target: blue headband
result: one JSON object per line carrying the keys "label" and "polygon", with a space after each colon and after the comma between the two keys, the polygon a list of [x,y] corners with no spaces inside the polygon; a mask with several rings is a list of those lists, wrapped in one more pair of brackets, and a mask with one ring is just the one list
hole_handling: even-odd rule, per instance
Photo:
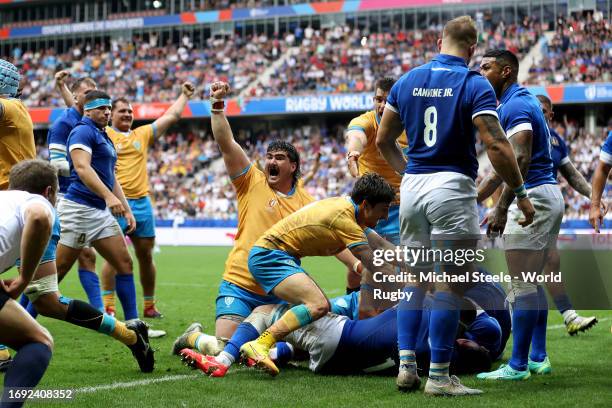
{"label": "blue headband", "polygon": [[84,110],[89,110],[98,108],[103,106],[112,107],[111,100],[106,98],[98,98],[88,102],[84,105]]}

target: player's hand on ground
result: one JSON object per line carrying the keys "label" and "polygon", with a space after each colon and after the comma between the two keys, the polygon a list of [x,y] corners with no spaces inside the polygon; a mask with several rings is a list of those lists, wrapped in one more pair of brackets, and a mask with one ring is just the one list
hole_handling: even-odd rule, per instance
{"label": "player's hand on ground", "polygon": [[210,87],[210,95],[212,98],[219,99],[224,99],[230,92],[230,88],[229,84],[226,83],[221,81],[217,81],[213,83],[212,83]]}
{"label": "player's hand on ground", "polygon": [[124,216],[125,214],[125,209],[120,201],[117,197],[113,195],[109,195],[105,200],[106,201],[106,205],[114,216],[118,217],[119,216]]}
{"label": "player's hand on ground", "polygon": [[133,232],[135,230],[136,226],[136,221],[134,216],[132,212],[131,211],[127,211],[125,215],[125,216],[127,223],[128,229],[127,227],[126,233],[129,234]]}
{"label": "player's hand on ground", "polygon": [[603,226],[603,222],[604,216],[607,211],[607,207],[604,206],[605,211],[602,211],[602,205],[594,205],[591,203],[589,215],[589,223],[594,229],[596,233],[600,233],[600,227]]}
{"label": "player's hand on ground", "polygon": [[5,292],[13,299],[17,299],[23,292],[27,286],[28,282],[24,280],[21,276],[14,277],[16,278],[4,280],[0,280],[0,284]]}
{"label": "player's hand on ground", "polygon": [[535,213],[535,210],[531,202],[528,197],[523,198],[517,201],[517,205],[519,209],[523,214],[524,218],[518,221],[519,225],[524,227],[530,225],[533,221]]}
{"label": "player's hand on ground", "polygon": [[55,74],[55,81],[57,86],[60,87],[64,85],[66,81],[71,75],[69,71],[65,70],[61,70]]}
{"label": "player's hand on ground", "polygon": [[487,236],[492,237],[497,236],[503,234],[507,220],[507,209],[503,209],[496,207],[488,216]]}
{"label": "player's hand on ground", "polygon": [[184,82],[181,87],[182,92],[187,98],[191,98],[194,95],[195,91],[195,86],[190,82]]}

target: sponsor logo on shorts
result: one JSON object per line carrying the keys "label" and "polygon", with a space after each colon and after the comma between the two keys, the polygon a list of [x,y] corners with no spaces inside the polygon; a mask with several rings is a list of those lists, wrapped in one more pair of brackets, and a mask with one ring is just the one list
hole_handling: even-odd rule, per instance
{"label": "sponsor logo on shorts", "polygon": [[229,307],[234,301],[236,299],[233,297],[225,297],[224,300],[225,305]]}
{"label": "sponsor logo on shorts", "polygon": [[86,239],[86,235],[85,233],[81,233],[79,236],[77,241],[79,245],[80,245],[84,244]]}

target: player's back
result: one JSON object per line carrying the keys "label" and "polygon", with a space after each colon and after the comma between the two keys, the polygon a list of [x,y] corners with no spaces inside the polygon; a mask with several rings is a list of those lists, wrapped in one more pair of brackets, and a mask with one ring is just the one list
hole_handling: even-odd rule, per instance
{"label": "player's back", "polygon": [[282,250],[297,258],[309,256],[325,256],[334,255],[346,248],[365,243],[368,243],[363,230],[356,222],[358,208],[349,197],[332,197],[312,203],[278,222],[256,241],[255,246],[276,250]]}
{"label": "player's back", "polygon": [[475,148],[475,135],[472,121],[475,116],[486,113],[495,115],[495,95],[489,83],[479,74],[469,70],[464,60],[456,56],[441,54],[428,63],[413,69],[400,78],[390,92],[387,107],[398,113],[408,136],[407,163],[406,174],[425,174],[446,171],[464,174],[475,179],[478,167]]}
{"label": "player's back", "polygon": [[32,120],[25,106],[19,99],[11,98],[0,98],[0,102],[3,108],[3,113],[0,117],[0,190],[5,190],[8,186],[8,178],[10,170],[15,164],[24,160],[36,158],[36,149],[35,145]]}

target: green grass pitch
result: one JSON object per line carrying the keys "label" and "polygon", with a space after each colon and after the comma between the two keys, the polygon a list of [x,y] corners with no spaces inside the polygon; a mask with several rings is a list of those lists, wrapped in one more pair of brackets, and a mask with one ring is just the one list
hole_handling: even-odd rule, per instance
{"label": "green grass pitch", "polygon": [[[479,397],[455,399],[425,397],[422,393],[402,394],[396,391],[393,378],[364,377],[317,377],[304,367],[284,369],[277,378],[269,378],[266,374],[235,366],[225,379],[209,378],[182,365],[178,358],[169,354],[172,341],[192,322],[199,320],[210,334],[214,331],[214,302],[228,248],[163,247],[155,257],[158,270],[157,304],[166,317],[162,320],[149,321],[154,327],[169,332],[165,338],[151,340],[156,350],[156,370],[151,374],[141,374],[128,349],[111,338],[61,322],[45,318],[38,319],[53,334],[55,341],[54,357],[39,388],[76,389],[76,399],[72,402],[43,404],[47,406],[110,407],[219,407],[366,406],[451,406],[455,408],[466,406],[552,406],[610,406],[612,399],[612,335],[610,331],[612,311],[595,311],[601,322],[589,332],[570,338],[565,331],[559,314],[551,311],[548,335],[549,354],[553,365],[553,375],[544,377],[533,377],[528,381],[517,383],[483,383],[470,376],[461,378],[465,385],[481,387],[486,393]],[[333,258],[312,258],[304,260],[304,266],[331,297],[344,293],[344,268]],[[85,296],[78,282],[77,272],[73,270],[62,285],[63,295],[81,299]],[[142,300],[138,283],[140,312]],[[511,340],[504,355],[508,358]]]}

